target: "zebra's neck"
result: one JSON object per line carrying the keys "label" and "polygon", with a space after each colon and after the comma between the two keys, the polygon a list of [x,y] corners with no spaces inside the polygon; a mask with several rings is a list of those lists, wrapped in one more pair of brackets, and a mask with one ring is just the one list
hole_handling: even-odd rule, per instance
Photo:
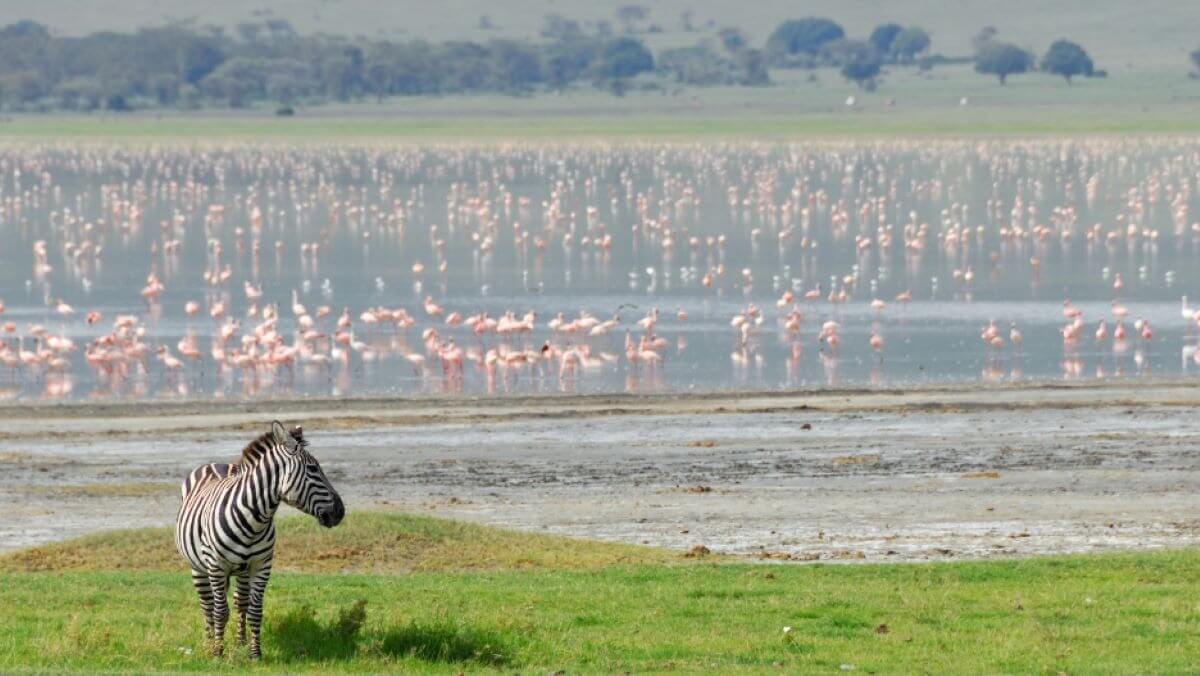
{"label": "zebra's neck", "polygon": [[264,531],[270,526],[282,500],[283,489],[281,484],[284,471],[282,459],[272,452],[266,452],[241,469],[235,480],[241,489],[239,493],[243,496],[244,516],[249,524],[256,533]]}

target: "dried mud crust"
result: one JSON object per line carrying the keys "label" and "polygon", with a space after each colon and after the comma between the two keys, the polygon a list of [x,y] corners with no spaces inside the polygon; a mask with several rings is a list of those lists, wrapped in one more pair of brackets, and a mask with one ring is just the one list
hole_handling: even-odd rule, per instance
{"label": "dried mud crust", "polygon": [[483,401],[333,400],[244,404],[86,405],[63,407],[0,407],[0,508],[8,515],[0,529],[0,551],[103,529],[171,523],[177,507],[176,483],[194,464],[234,457],[246,440],[272,417],[304,421],[316,452],[352,507],[395,508],[541,532],[665,546],[684,552],[698,546],[764,561],[851,561],[932,560],[1137,548],[1188,546],[1200,543],[1200,419],[1193,414],[1200,392],[1184,382],[1131,386],[1045,387],[643,397],[586,397]]}

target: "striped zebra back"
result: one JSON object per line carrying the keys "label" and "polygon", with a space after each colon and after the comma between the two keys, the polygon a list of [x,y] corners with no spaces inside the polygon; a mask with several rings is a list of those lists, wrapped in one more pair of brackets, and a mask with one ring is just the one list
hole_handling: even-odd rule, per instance
{"label": "striped zebra back", "polygon": [[230,464],[218,463],[211,463],[198,467],[190,472],[183,482],[181,488],[182,496],[185,500],[196,487],[211,480],[224,478],[229,475],[234,466]]}

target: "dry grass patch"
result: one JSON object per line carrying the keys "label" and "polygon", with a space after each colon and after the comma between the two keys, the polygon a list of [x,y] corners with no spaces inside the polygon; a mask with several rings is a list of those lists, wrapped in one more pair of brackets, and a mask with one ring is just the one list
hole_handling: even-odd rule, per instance
{"label": "dry grass patch", "polygon": [[832,459],[832,464],[845,466],[860,465],[875,465],[882,461],[881,455],[877,454],[868,454],[866,455],[855,455],[837,456]]}

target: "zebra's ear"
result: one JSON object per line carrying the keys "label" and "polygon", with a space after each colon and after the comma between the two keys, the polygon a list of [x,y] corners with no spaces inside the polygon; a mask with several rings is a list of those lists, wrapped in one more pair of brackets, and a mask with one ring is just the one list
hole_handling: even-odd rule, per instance
{"label": "zebra's ear", "polygon": [[288,449],[290,438],[284,426],[277,420],[272,422],[271,427],[271,433],[275,442]]}

